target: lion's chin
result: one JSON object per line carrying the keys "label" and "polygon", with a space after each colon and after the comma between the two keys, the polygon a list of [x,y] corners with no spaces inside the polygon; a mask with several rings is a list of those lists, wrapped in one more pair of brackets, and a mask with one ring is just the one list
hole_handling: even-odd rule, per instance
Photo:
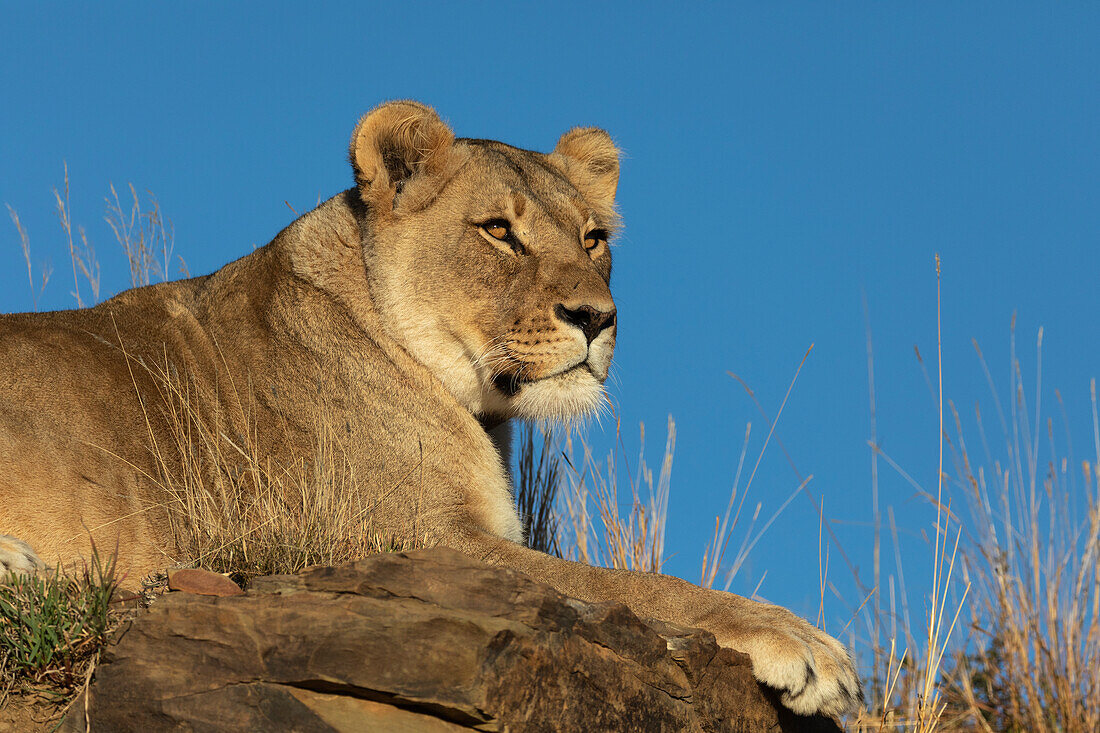
{"label": "lion's chin", "polygon": [[509,399],[515,417],[528,420],[551,422],[573,422],[599,413],[608,404],[605,390],[602,384],[585,365],[580,365],[563,373],[543,379],[523,383],[520,389]]}

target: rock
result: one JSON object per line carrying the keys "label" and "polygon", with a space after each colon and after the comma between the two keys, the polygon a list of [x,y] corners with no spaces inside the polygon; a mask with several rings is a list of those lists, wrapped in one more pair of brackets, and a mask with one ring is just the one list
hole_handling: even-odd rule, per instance
{"label": "rock", "polygon": [[[747,656],[717,646],[710,633],[638,618],[622,604],[590,604],[569,598],[517,572],[491,567],[449,549],[375,555],[347,566],[312,568],[298,575],[257,579],[247,594],[231,598],[169,593],[131,623],[103,653],[87,698],[91,730],[134,731],[181,729],[195,731],[708,731],[839,731],[832,720],[797,718],[779,707],[774,695],[753,681]],[[86,725],[82,714],[67,718],[62,730],[83,731]],[[84,699],[72,706],[83,713]]]}
{"label": "rock", "polygon": [[197,568],[186,568],[175,571],[169,576],[168,583],[169,590],[202,595],[223,597],[241,595],[245,593],[239,586],[226,576],[206,570]]}

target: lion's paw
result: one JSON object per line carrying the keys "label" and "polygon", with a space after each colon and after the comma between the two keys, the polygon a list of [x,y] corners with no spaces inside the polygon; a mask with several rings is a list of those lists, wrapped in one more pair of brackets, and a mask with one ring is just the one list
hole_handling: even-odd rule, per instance
{"label": "lion's paw", "polygon": [[781,703],[799,715],[821,714],[838,716],[854,711],[863,701],[862,688],[847,649],[837,640],[785,609],[773,606],[763,606],[761,616],[751,629],[737,633],[728,645],[750,655],[755,678],[779,692]]}
{"label": "lion's paw", "polygon": [[30,574],[43,570],[45,566],[27,543],[16,538],[5,535],[0,535],[0,580],[4,579],[8,574]]}

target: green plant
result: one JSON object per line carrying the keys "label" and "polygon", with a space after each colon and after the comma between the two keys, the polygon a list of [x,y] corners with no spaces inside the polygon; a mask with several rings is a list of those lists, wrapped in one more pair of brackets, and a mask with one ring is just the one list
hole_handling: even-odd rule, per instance
{"label": "green plant", "polygon": [[7,690],[20,682],[71,691],[83,682],[89,665],[93,664],[99,649],[122,617],[124,611],[115,603],[119,582],[113,557],[106,560],[94,549],[90,562],[74,572],[58,568],[53,572],[10,576],[0,584],[0,682]]}

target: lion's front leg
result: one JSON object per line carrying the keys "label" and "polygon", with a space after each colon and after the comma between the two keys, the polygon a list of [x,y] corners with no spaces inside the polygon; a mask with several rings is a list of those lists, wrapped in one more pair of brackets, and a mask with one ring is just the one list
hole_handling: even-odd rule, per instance
{"label": "lion's front leg", "polygon": [[9,574],[31,574],[43,570],[45,566],[30,546],[25,542],[14,537],[0,534],[0,582]]}
{"label": "lion's front leg", "polygon": [[589,601],[619,601],[630,607],[635,613],[691,627],[702,628],[714,634],[719,644],[746,653],[751,659],[754,675],[759,681],[779,692],[782,703],[798,715],[822,714],[838,716],[854,710],[862,700],[862,688],[848,652],[840,642],[784,608],[755,602],[730,593],[704,589],[672,576],[597,568],[553,557],[477,530],[466,529],[455,533],[447,543],[485,561],[520,570],[564,593]]}

